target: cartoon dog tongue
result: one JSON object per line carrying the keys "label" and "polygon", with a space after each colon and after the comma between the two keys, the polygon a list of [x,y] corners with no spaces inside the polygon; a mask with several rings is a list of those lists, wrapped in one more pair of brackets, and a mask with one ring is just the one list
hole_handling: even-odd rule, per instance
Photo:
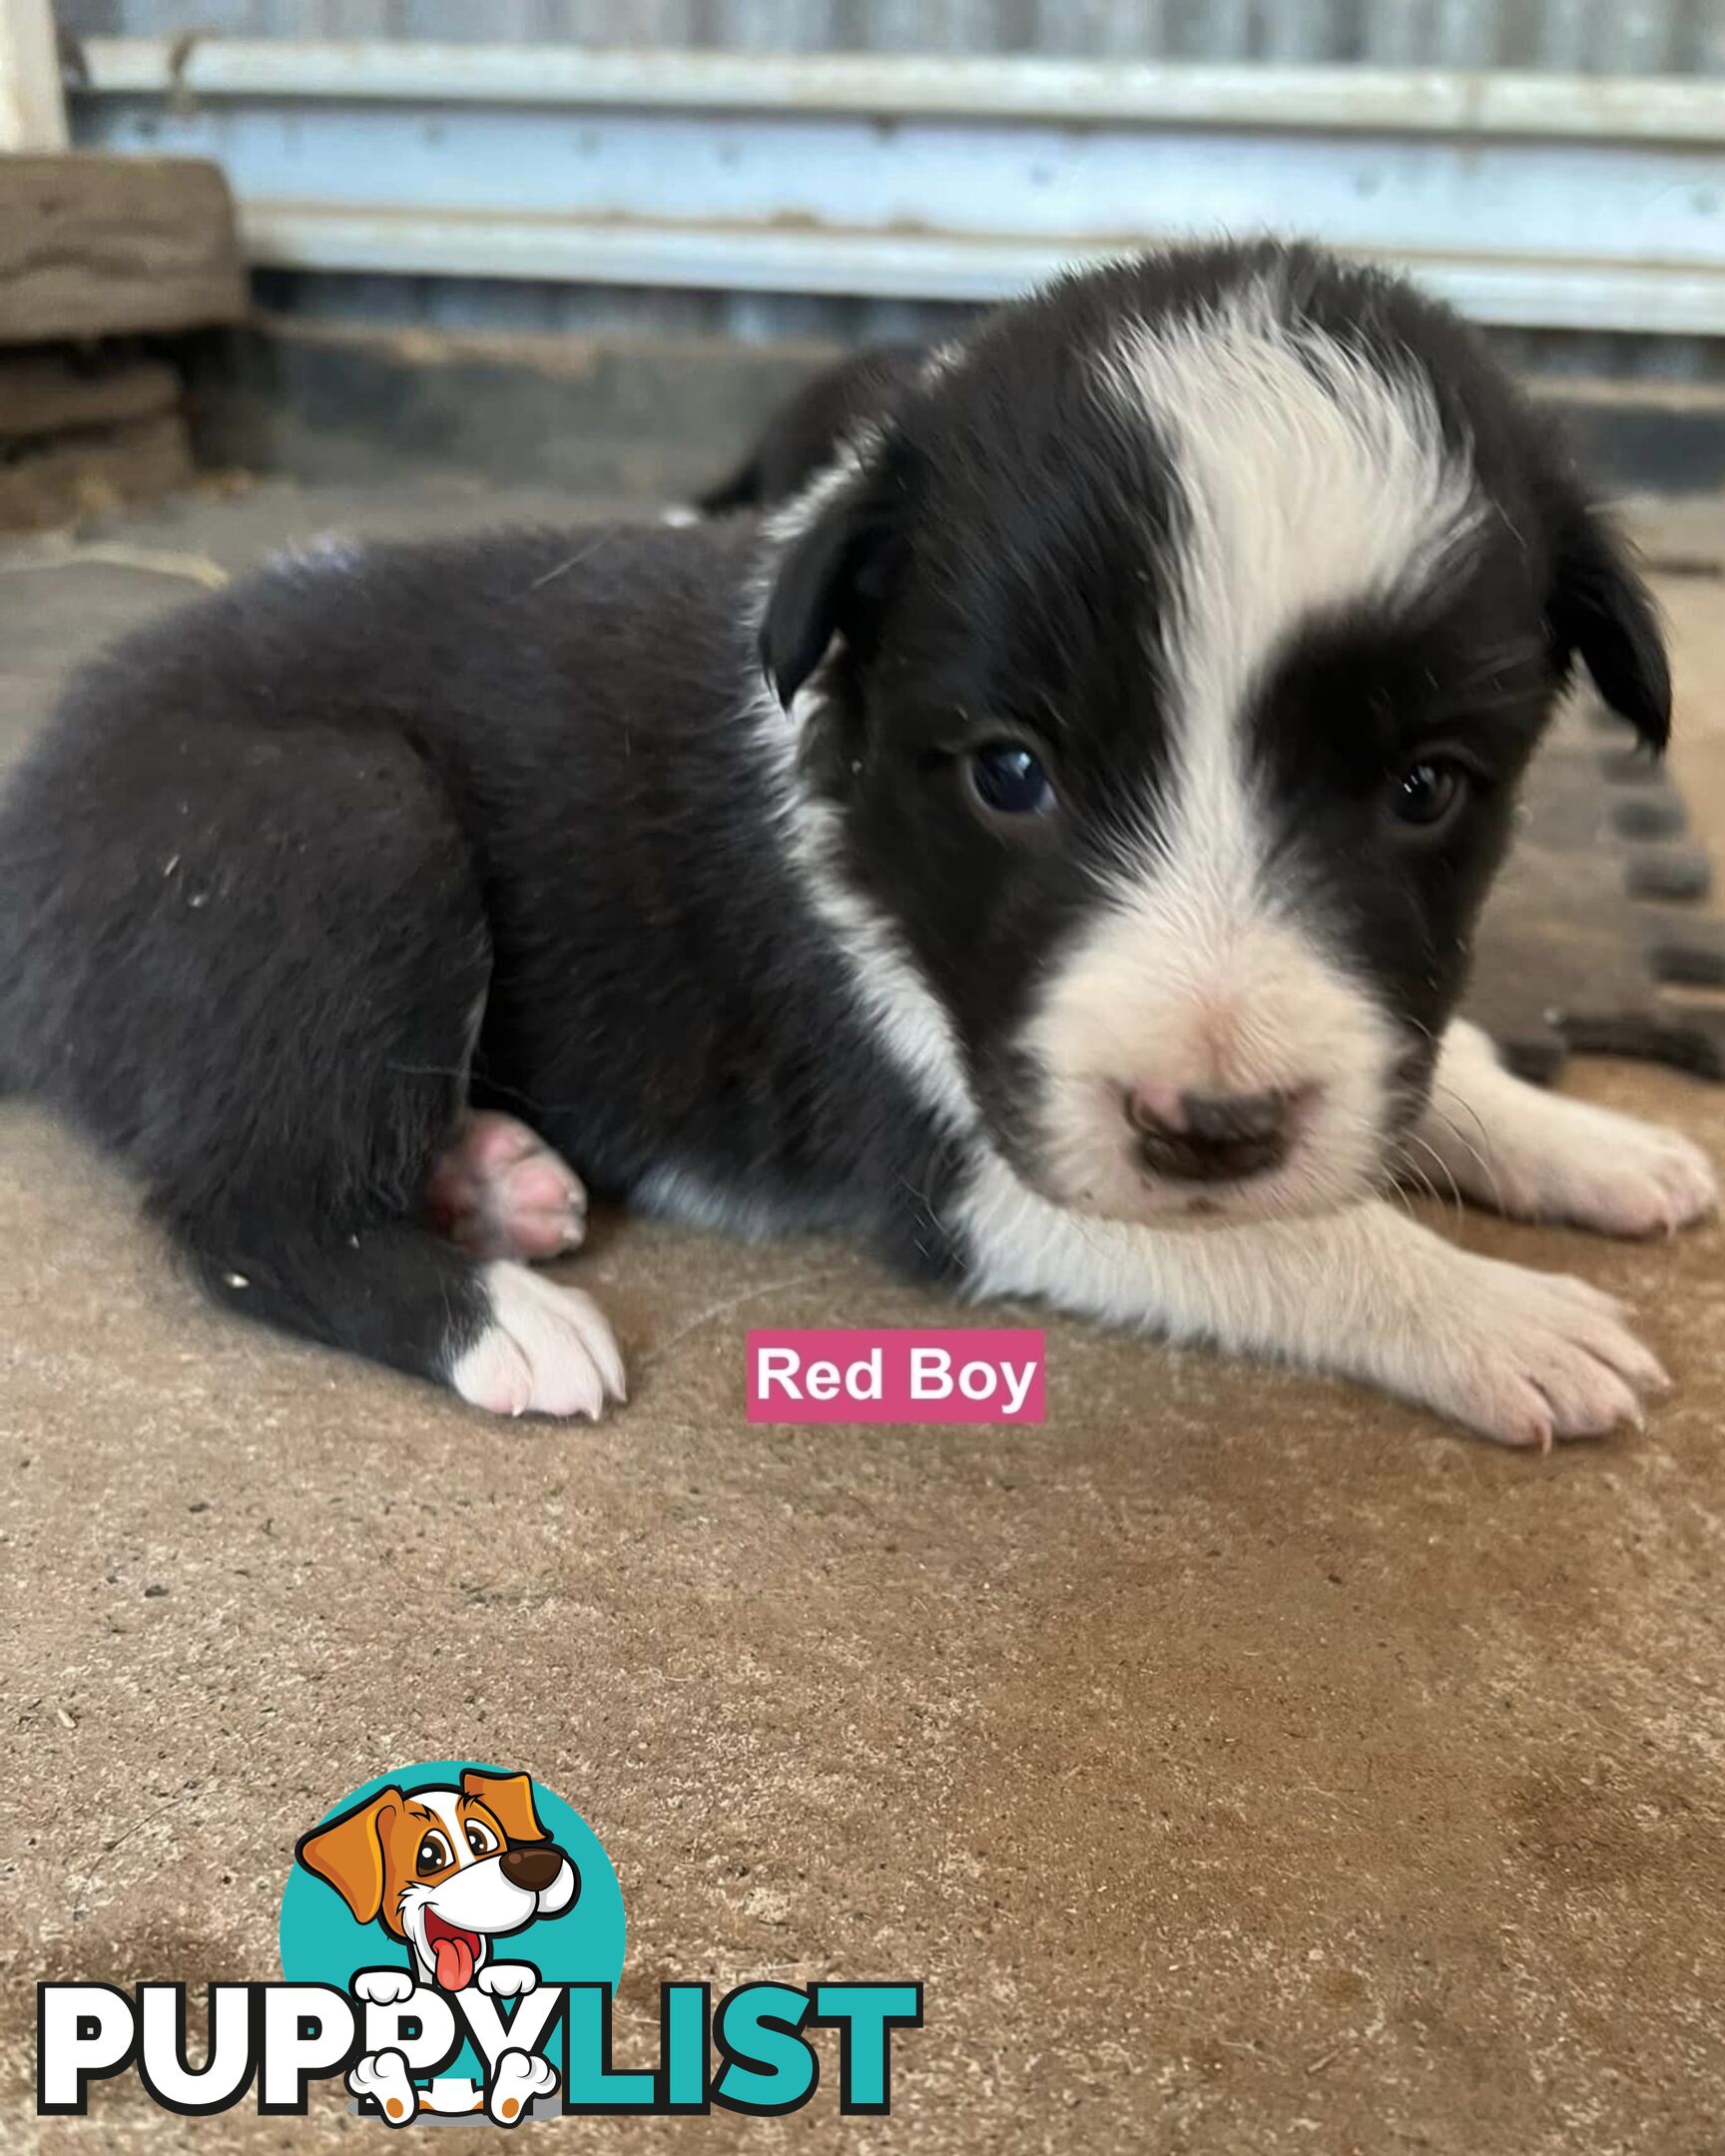
{"label": "cartoon dog tongue", "polygon": [[477,1941],[467,1932],[440,1928],[435,1934],[427,1924],[427,1943],[433,1953],[435,1980],[445,1991],[456,1992],[466,1988],[471,1980],[475,1966]]}

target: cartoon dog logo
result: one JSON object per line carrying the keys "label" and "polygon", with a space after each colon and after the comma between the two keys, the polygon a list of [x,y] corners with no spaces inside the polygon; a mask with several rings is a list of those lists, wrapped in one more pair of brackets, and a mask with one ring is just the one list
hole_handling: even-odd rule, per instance
{"label": "cartoon dog logo", "polygon": [[[535,1810],[530,1776],[467,1769],[456,1787],[386,1788],[299,1839],[295,1859],[338,1892],[358,1923],[375,1923],[410,1951],[412,1972],[393,1967],[361,1970],[353,1980],[360,1999],[387,2005],[407,1998],[415,1983],[457,1995],[472,1986],[494,1997],[519,1997],[538,1986],[539,1972],[530,1962],[495,1958],[492,1941],[519,1933],[541,1916],[556,1916],[573,1906],[581,1888],[577,1867],[546,1835]],[[509,2050],[483,2092],[467,2080],[433,2083],[430,2090],[414,2089],[400,2052],[386,2051],[359,2059],[347,2078],[352,2093],[375,2098],[390,2124],[405,2124],[418,2109],[486,2111],[499,2123],[514,2124],[533,2097],[555,2089],[557,2076],[545,2059]]]}

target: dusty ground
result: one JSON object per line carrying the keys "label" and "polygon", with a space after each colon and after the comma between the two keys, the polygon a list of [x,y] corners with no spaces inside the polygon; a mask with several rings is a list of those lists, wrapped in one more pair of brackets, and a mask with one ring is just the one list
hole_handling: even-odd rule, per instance
{"label": "dusty ground", "polygon": [[[948,1313],[835,1247],[738,1247],[634,1224],[607,1232],[581,1271],[615,1316],[636,1376],[630,1410],[598,1430],[487,1426],[435,1392],[241,1329],[206,1312],[164,1266],[115,1180],[31,1111],[0,1108],[0,1303],[10,1761],[2,1909],[4,2145],[29,2145],[35,1979],[272,1976],[276,1910],[293,1839],[347,1789],[391,1763],[462,1753],[527,1767],[585,1811],[621,1872],[632,1927],[617,2054],[641,2059],[660,1978],[922,1977],[927,2027],[899,2038],[891,2121],[840,2124],[829,2088],[789,2121],[563,2122],[558,2145],[1111,2151],[1704,2151],[1724,2134],[1725,1814],[1725,1236],[1629,1249],[1467,1217],[1455,1230],[1476,1246],[1580,1272],[1637,1303],[1680,1387],[1641,1433],[1542,1460],[1505,1454],[1358,1390],[1051,1325],[1049,1420],[1040,1430],[753,1429],[742,1420],[742,1336],[747,1323],[939,1323]],[[0,575],[0,653],[14,732],[98,620],[160,597],[159,579],[115,562]],[[311,2120],[176,2122],[120,2084],[96,2091],[91,2121],[42,2127],[45,2149],[310,2148],[367,2132],[322,2091]],[[1668,586],[1679,630],[1683,777],[1725,847],[1725,629],[1715,580]],[[1725,1090],[1598,1064],[1575,1072],[1577,1091],[1680,1123],[1725,1157]],[[287,523],[340,519],[269,497],[129,531],[128,542],[242,557]]]}

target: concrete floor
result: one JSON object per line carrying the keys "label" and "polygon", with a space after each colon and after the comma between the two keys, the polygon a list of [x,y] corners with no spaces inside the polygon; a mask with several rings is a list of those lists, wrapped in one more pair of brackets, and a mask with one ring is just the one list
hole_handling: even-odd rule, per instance
{"label": "concrete floor", "polygon": [[[654,2055],[659,1980],[921,1976],[927,2026],[898,2038],[892,2119],[840,2123],[829,2088],[787,2121],[563,2122],[557,2145],[1035,2151],[1696,2151],[1718,2148],[1725,2091],[1725,1234],[1626,1248],[1469,1217],[1450,1226],[1472,1246],[1582,1273],[1635,1303],[1680,1385],[1641,1433],[1540,1459],[1500,1452],[1361,1390],[1050,1324],[1049,1421],[1035,1430],[752,1428],[741,1417],[745,1325],[942,1323],[949,1311],[831,1245],[754,1249],[637,1223],[609,1227],[579,1271],[614,1315],[635,1375],[630,1409],[598,1429],[487,1425],[437,1393],[220,1320],[168,1271],[115,1179],[31,1110],[0,1108],[0,1405],[11,1824],[0,1861],[0,2139],[28,2147],[37,1978],[269,1977],[290,1844],[336,1798],[391,1763],[465,1753],[527,1768],[584,1810],[621,1873],[632,1929],[616,2033],[619,2062]],[[101,618],[158,600],[160,579],[117,556],[0,576],[0,647],[15,729]],[[43,2125],[42,2148],[307,2150],[365,2130],[322,2090],[309,2120],[175,2121],[119,2083],[96,2091],[90,2121]],[[1685,790],[1725,851],[1725,629],[1717,580],[1673,580]],[[127,526],[123,545],[240,560],[288,525],[349,520],[366,508],[265,493]],[[1594,1063],[1570,1081],[1585,1095],[1678,1122],[1725,1157],[1725,1089]],[[1687,524],[1718,558],[1725,518]]]}

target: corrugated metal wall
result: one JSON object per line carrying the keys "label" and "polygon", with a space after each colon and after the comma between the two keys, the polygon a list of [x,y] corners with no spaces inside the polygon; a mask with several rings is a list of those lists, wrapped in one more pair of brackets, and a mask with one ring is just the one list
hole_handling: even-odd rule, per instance
{"label": "corrugated metal wall", "polygon": [[[1513,68],[1620,75],[1725,75],[1725,0],[57,0],[60,23],[76,35],[169,36],[192,32],[275,38],[371,38],[519,44],[964,54],[1035,53],[1070,57]],[[963,310],[928,302],[604,287],[436,276],[373,276],[304,271],[264,275],[265,299],[311,313],[455,327],[564,332],[616,326],[742,335],[863,337],[936,333]],[[1499,330],[1506,353],[1519,363],[1564,371],[1684,379],[1725,379],[1725,343],[1692,338]]]}
{"label": "corrugated metal wall", "polygon": [[1602,73],[1725,73],[1725,4],[1720,0],[61,0],[56,13],[77,34],[175,34],[190,28],[254,36],[414,38],[433,40],[790,50],[1028,52],[1087,57],[1220,59],[1533,68]]}

